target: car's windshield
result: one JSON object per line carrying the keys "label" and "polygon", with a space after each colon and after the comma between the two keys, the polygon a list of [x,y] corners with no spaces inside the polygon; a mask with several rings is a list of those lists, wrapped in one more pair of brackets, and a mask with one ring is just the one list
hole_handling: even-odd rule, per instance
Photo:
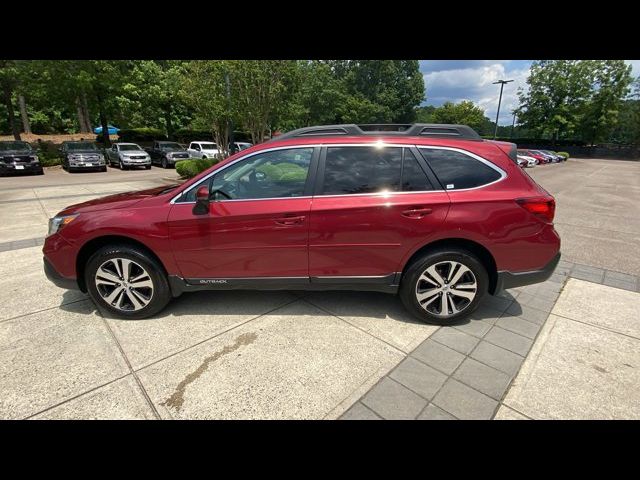
{"label": "car's windshield", "polygon": [[98,150],[97,146],[93,143],[87,142],[80,142],[76,143],[71,143],[67,144],[67,148],[71,151],[76,150],[89,150],[96,151]]}
{"label": "car's windshield", "polygon": [[0,142],[0,151],[10,151],[15,150],[19,151],[24,150],[31,151],[31,146],[27,142],[17,141],[11,141],[9,142]]}
{"label": "car's windshield", "polygon": [[217,145],[214,143],[201,143],[200,145],[203,150],[212,150],[217,149]]}
{"label": "car's windshield", "polygon": [[132,144],[127,144],[125,145],[119,145],[120,152],[121,151],[132,151],[141,150],[141,149],[138,145]]}
{"label": "car's windshield", "polygon": [[163,143],[158,145],[161,150],[176,151],[180,151],[184,150],[182,146],[180,144],[176,143]]}

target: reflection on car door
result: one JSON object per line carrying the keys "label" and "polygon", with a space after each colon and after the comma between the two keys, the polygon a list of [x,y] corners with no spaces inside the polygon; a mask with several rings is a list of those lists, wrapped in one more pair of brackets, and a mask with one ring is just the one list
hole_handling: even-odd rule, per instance
{"label": "reflection on car door", "polygon": [[320,283],[333,283],[342,281],[338,277],[380,277],[381,282],[387,281],[402,269],[402,262],[412,250],[427,242],[443,223],[449,208],[449,197],[440,187],[432,173],[412,148],[360,146],[328,146],[321,154],[317,185],[311,212],[309,263],[311,280]]}
{"label": "reflection on car door", "polygon": [[[170,239],[175,258],[183,277],[193,283],[207,283],[202,279],[224,279],[225,283],[233,280],[278,277],[293,282],[308,283],[308,240],[313,170],[320,149],[308,148],[288,148],[260,152],[232,164],[196,186],[185,197],[174,204],[168,218]],[[208,215],[196,215],[192,212],[195,188],[206,184],[212,192]]]}

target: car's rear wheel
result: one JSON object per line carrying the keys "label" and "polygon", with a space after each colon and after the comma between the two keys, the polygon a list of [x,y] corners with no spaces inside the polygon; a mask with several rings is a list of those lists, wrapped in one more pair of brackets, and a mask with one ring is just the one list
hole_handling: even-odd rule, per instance
{"label": "car's rear wheel", "polygon": [[85,281],[89,293],[95,304],[105,309],[110,313],[123,318],[136,319],[146,318],[159,312],[166,306],[171,297],[169,286],[164,271],[157,261],[143,250],[129,245],[115,245],[101,248],[93,254],[87,263],[85,271]]}
{"label": "car's rear wheel", "polygon": [[443,325],[450,325],[466,317],[474,311],[487,291],[489,280],[486,269],[480,260],[472,253],[462,249],[453,248],[435,250],[426,253],[415,260],[404,273],[399,292],[403,304],[414,316],[428,323]]}
{"label": "car's rear wheel", "polygon": [[162,168],[166,169],[167,167],[168,169],[168,163],[166,158],[163,158],[161,164]]}

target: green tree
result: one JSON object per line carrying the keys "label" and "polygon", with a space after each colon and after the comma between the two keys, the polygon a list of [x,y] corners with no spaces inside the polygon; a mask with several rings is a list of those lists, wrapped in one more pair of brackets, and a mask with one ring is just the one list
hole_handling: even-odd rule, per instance
{"label": "green tree", "polygon": [[416,108],[425,98],[425,90],[423,77],[419,70],[419,62],[412,60],[359,60],[355,61],[332,61],[328,62],[338,80],[343,82],[345,92],[349,97],[344,104],[339,107],[338,114],[342,121],[361,123],[408,123],[414,121],[416,117]]}
{"label": "green tree", "polygon": [[486,120],[483,109],[477,106],[472,101],[463,101],[457,104],[450,102],[445,102],[441,107],[434,109],[433,116],[435,123],[461,124],[469,126],[476,130],[480,130]]}
{"label": "green tree", "polygon": [[521,124],[535,132],[537,136],[541,137],[546,134],[550,134],[553,140],[573,134],[578,127],[581,119],[581,113],[589,97],[591,89],[591,67],[588,62],[571,60],[541,60],[532,63],[530,75],[527,79],[528,89],[518,91],[520,103],[517,113]]}
{"label": "green tree", "polygon": [[18,84],[18,78],[19,66],[18,61],[12,60],[0,60],[0,88],[2,91],[3,102],[7,112],[7,122],[15,140],[20,140],[20,129],[15,117],[15,111],[13,101],[13,96]]}
{"label": "green tree", "polygon": [[244,60],[230,62],[231,99],[238,121],[250,133],[253,144],[262,142],[267,132],[272,128],[285,123],[295,110],[295,95],[300,79],[300,75],[298,62],[285,60]]}
{"label": "green tree", "polygon": [[179,96],[186,105],[191,108],[195,116],[195,122],[205,126],[210,130],[223,156],[227,156],[229,151],[229,143],[230,125],[235,115],[234,102],[228,102],[225,78],[233,66],[230,61],[214,61],[210,60],[202,61],[188,61],[183,67],[183,72],[179,85]]}
{"label": "green tree", "polygon": [[434,113],[436,109],[436,107],[432,105],[427,105],[416,108],[416,116],[415,121],[419,123],[434,123],[435,121]]}
{"label": "green tree", "polygon": [[129,76],[122,88],[122,92],[116,99],[120,112],[126,112],[123,116],[121,123],[136,126],[160,127],[166,129],[167,135],[172,140],[176,121],[181,123],[184,118],[184,108],[180,98],[180,88],[184,63],[183,61],[176,61],[160,60],[154,61],[144,60],[134,62]]}
{"label": "green tree", "polygon": [[593,60],[588,62],[591,84],[591,92],[581,112],[581,121],[579,127],[583,139],[592,145],[596,142],[606,140],[615,129],[623,102],[629,92],[632,81],[631,71],[632,67],[621,60]]}
{"label": "green tree", "polygon": [[337,78],[332,69],[330,64],[324,61],[315,60],[307,62],[299,62],[299,87],[292,100],[291,109],[292,114],[288,122],[282,121],[279,127],[288,130],[306,126],[328,124],[334,124],[342,121],[338,116],[338,109],[345,100],[346,94],[343,83]]}

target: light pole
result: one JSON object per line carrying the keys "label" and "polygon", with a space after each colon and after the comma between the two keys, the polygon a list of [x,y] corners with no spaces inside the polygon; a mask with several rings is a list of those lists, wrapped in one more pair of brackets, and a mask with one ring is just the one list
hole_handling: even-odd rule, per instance
{"label": "light pole", "polygon": [[517,114],[515,110],[513,113],[513,119],[512,126],[510,134],[510,139],[513,138],[514,129],[515,125],[516,116]]}
{"label": "light pole", "polygon": [[514,81],[512,80],[499,80],[495,82],[492,83],[495,84],[501,84],[500,94],[497,113],[496,118],[496,124],[494,132],[494,141],[497,135],[498,123],[498,121],[501,101],[503,90],[504,84],[509,83]]}

